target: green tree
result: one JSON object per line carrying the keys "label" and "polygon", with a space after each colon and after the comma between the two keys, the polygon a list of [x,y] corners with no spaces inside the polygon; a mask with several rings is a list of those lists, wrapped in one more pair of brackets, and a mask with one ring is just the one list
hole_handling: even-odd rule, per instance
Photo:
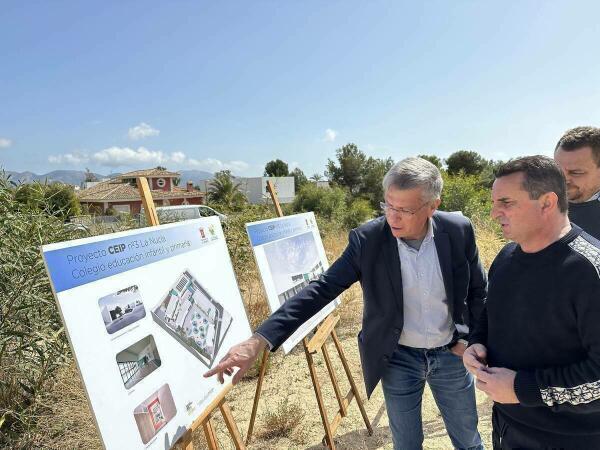
{"label": "green tree", "polygon": [[66,219],[81,214],[81,206],[72,186],[60,183],[52,183],[46,187],[45,191],[46,207],[46,212],[52,215]]}
{"label": "green tree", "polygon": [[479,175],[480,180],[482,185],[487,188],[491,188],[493,183],[495,179],[495,174],[498,169],[505,162],[500,160],[497,161],[489,160],[485,167]]}
{"label": "green tree", "polygon": [[344,225],[349,229],[355,228],[368,220],[372,219],[375,213],[369,201],[359,198],[350,203],[344,216]]}
{"label": "green tree", "polygon": [[366,199],[370,202],[372,208],[377,209],[379,208],[379,203],[382,201],[384,193],[382,184],[383,178],[393,165],[394,163],[391,158],[381,159],[369,157],[364,165],[361,186],[359,190],[360,196]]}
{"label": "green tree", "polygon": [[349,143],[336,150],[337,163],[329,158],[326,168],[326,174],[330,180],[338,185],[347,189],[353,195],[358,194],[361,188],[364,171],[364,167],[367,159],[366,155],[353,143]]}
{"label": "green tree", "polygon": [[323,178],[322,174],[316,173],[310,177],[310,181],[311,180],[315,182],[321,181]]}
{"label": "green tree", "polygon": [[446,173],[441,173],[444,181],[440,209],[446,211],[460,211],[466,216],[470,218],[486,218],[489,214],[491,206],[490,197],[490,191],[482,186],[479,177],[462,173],[452,176]]}
{"label": "green tree", "polygon": [[324,189],[318,188],[315,184],[309,183],[301,188],[297,193],[292,205],[292,209],[296,212],[302,212],[311,211],[321,215],[327,219],[342,218],[346,210],[346,193],[342,188],[334,186],[330,189]]}
{"label": "green tree", "polygon": [[89,168],[86,168],[85,171],[85,182],[95,182],[99,180],[97,178],[93,172],[91,172]]}
{"label": "green tree", "polygon": [[451,154],[445,161],[447,168],[447,172],[451,175],[456,175],[461,172],[467,175],[479,175],[487,165],[487,161],[480,155],[477,152],[465,150],[461,150]]}
{"label": "green tree", "polygon": [[265,166],[264,176],[270,176],[277,177],[288,176],[289,174],[288,164],[283,161],[279,159],[277,159],[268,162]]}
{"label": "green tree", "polygon": [[208,195],[210,201],[222,205],[228,209],[237,210],[241,208],[247,203],[247,199],[244,193],[240,189],[240,183],[235,182],[229,170],[223,170],[215,174],[214,178],[210,181],[210,185]]}
{"label": "green tree", "polygon": [[306,176],[303,171],[299,168],[296,168],[290,172],[289,175],[294,177],[295,189],[297,191],[301,188],[306,184],[308,183],[308,180]]}
{"label": "green tree", "polygon": [[14,199],[20,204],[33,209],[37,209],[41,208],[45,197],[45,185],[38,182],[32,182],[34,183],[19,184],[14,191]]}
{"label": "green tree", "polygon": [[426,160],[430,162],[440,169],[443,167],[442,159],[435,155],[426,155],[422,154],[424,155],[418,155],[418,157],[419,157]]}
{"label": "green tree", "polygon": [[73,186],[60,183],[42,184],[38,182],[23,184],[17,187],[15,193],[15,200],[20,203],[30,208],[39,210],[44,213],[58,217],[64,220],[81,213],[81,207],[74,190]]}

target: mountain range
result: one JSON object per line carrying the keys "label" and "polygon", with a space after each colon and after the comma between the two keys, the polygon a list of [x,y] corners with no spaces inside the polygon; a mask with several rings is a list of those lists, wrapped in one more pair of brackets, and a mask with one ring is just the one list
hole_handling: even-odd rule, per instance
{"label": "mountain range", "polygon": [[[42,182],[48,181],[48,183],[57,182],[79,186],[85,181],[86,175],[86,171],[70,170],[56,170],[40,175],[27,171],[23,172],[5,171],[6,175],[9,175],[11,180],[18,183],[29,183],[37,181]],[[213,178],[214,174],[205,171],[197,170],[183,170],[178,172],[181,174],[181,181],[180,185],[185,186],[186,181],[191,181],[195,184],[199,184],[201,181]],[[92,173],[98,180],[102,180],[106,178],[111,178],[119,175],[119,173],[113,173],[106,175]]]}

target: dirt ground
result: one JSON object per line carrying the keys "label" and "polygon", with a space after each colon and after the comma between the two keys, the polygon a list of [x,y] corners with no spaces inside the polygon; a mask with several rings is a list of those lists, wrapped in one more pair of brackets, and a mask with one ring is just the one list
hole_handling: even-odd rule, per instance
{"label": "dirt ground", "polygon": [[[288,437],[281,437],[268,440],[256,439],[248,446],[249,450],[268,449],[293,449],[316,450],[324,448],[321,443],[324,433],[322,424],[304,353],[301,347],[284,357],[281,353],[275,355],[264,382],[254,436],[258,436],[266,430],[264,420],[266,410],[275,410],[281,398],[288,398],[290,403],[298,404],[305,413],[302,424]],[[362,379],[357,346],[354,337],[347,334],[341,338],[343,348],[365,403],[365,407],[374,431],[373,436],[369,436],[356,402],[352,402],[348,410],[348,416],[342,420],[335,437],[336,449],[357,450],[393,449],[381,386],[377,387],[371,398],[367,402]],[[422,408],[425,449],[453,449],[446,432],[443,421],[430,391],[426,389]],[[248,380],[239,384],[228,396],[229,403],[243,435],[246,436],[256,385],[255,380]],[[491,448],[491,403],[483,393],[478,392],[477,400],[480,419],[479,430],[487,448]],[[317,359],[319,377],[326,401],[330,421],[335,414],[338,407],[334,392],[331,386],[323,359],[321,354]],[[328,347],[344,395],[350,388],[345,378],[342,366],[332,343]],[[223,426],[220,422],[217,426],[221,443],[224,448],[234,448],[225,431]],[[195,441],[200,448],[204,445],[202,433],[197,433]]]}
{"label": "dirt ground", "polygon": [[[271,355],[269,369],[265,378],[252,441],[247,450],[289,449],[316,450],[325,448],[321,442],[324,432],[304,353],[299,346],[285,357],[281,351]],[[56,390],[48,395],[56,399],[60,392],[60,401],[54,404],[47,416],[41,418],[41,428],[46,432],[39,436],[37,448],[62,450],[75,448],[89,450],[102,448],[75,365],[62,372],[56,386]],[[352,401],[348,409],[348,416],[343,419],[335,434],[335,448],[342,450],[358,450],[393,449],[381,386],[377,387],[370,399],[366,400],[355,336],[347,331],[340,335],[342,346],[363,399],[368,416],[374,431],[373,435],[369,436],[356,402]],[[430,391],[426,388],[422,408],[424,436],[424,449],[453,449]],[[244,380],[229,393],[227,400],[243,438],[246,437],[256,386],[256,378]],[[299,420],[299,425],[290,429],[289,436],[276,436],[268,439],[263,437],[268,432],[267,411],[276,411],[280,403],[287,399],[292,421]],[[322,355],[316,358],[318,374],[327,407],[329,421],[336,415],[338,406]],[[491,448],[491,401],[478,391],[477,398],[480,421],[478,426],[486,448]],[[329,341],[328,348],[343,395],[350,389],[333,343]],[[222,449],[231,449],[235,448],[217,411],[213,417],[219,443]],[[201,428],[194,433],[194,449],[206,449],[206,443]]]}

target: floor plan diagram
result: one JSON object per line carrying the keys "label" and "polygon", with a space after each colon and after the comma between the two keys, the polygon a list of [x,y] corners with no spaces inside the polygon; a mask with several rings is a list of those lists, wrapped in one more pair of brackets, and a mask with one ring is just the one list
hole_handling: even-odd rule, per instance
{"label": "floor plan diagram", "polygon": [[163,299],[152,312],[153,319],[189,351],[207,366],[211,367],[218,351],[232,322],[232,317],[199,283],[187,269],[182,273]]}

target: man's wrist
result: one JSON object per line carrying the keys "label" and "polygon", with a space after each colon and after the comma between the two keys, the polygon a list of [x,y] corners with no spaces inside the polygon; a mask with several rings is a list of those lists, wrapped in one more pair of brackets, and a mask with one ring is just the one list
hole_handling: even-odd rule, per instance
{"label": "man's wrist", "polygon": [[258,333],[254,332],[256,333],[253,333],[252,338],[255,339],[260,342],[261,345],[260,350],[263,350],[266,346],[270,351],[273,347],[272,344],[262,335]]}
{"label": "man's wrist", "polygon": [[466,349],[469,345],[468,341],[465,339],[459,339],[458,338],[457,343],[459,343],[465,346]]}

